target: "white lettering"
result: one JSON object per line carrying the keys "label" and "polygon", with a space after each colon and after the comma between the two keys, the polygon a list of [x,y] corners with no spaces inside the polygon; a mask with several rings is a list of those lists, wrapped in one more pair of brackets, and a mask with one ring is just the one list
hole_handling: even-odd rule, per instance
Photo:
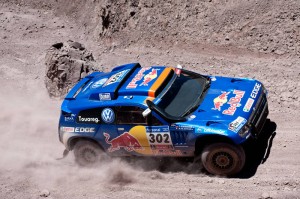
{"label": "white lettering", "polygon": [[197,129],[198,134],[199,133],[203,132],[208,133],[214,133],[221,134],[225,134],[225,130],[210,128],[201,128],[201,127]]}
{"label": "white lettering", "polygon": [[94,133],[95,132],[95,128],[85,127],[76,127],[75,130],[76,133]]}
{"label": "white lettering", "polygon": [[111,96],[110,93],[100,93],[99,96],[100,100],[111,100]]}
{"label": "white lettering", "polygon": [[256,83],[252,91],[250,96],[255,99],[256,98],[261,86],[261,84],[257,83]]}
{"label": "white lettering", "polygon": [[80,116],[78,116],[78,120],[81,122],[93,122],[98,123],[99,121],[99,119],[97,118],[84,118]]}

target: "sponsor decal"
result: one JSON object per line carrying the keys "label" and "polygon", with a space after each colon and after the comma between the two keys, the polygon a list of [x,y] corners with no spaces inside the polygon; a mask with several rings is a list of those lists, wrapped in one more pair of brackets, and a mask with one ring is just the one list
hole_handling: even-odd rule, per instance
{"label": "sponsor decal", "polygon": [[74,132],[74,129],[76,128],[72,127],[61,127],[60,130],[61,132],[66,133],[70,133]]}
{"label": "sponsor decal", "polygon": [[156,133],[169,132],[169,127],[167,126],[146,126],[146,132],[149,133]]}
{"label": "sponsor decal", "polygon": [[254,87],[250,95],[250,99],[249,97],[243,109],[244,112],[248,112],[250,111],[253,104],[254,104],[254,100],[257,96],[260,89],[262,85],[260,83],[256,83],[254,86]]}
{"label": "sponsor decal", "polygon": [[118,82],[120,82],[129,71],[129,69],[125,70],[124,70],[117,73],[113,75],[107,80],[103,86],[104,87],[112,84]]}
{"label": "sponsor decal", "polygon": [[99,123],[100,121],[100,119],[96,117],[84,117],[78,116],[78,122],[89,123]]}
{"label": "sponsor decal", "polygon": [[191,131],[195,130],[194,129],[193,127],[184,125],[182,126],[183,125],[179,126],[176,125],[175,127],[177,131],[178,130]]}
{"label": "sponsor decal", "polygon": [[109,100],[111,100],[111,96],[110,93],[100,93],[99,95],[99,99],[102,101]]}
{"label": "sponsor decal", "polygon": [[212,128],[209,128],[199,127],[196,132],[199,133],[212,133],[221,134],[225,134],[226,131],[224,130]]}
{"label": "sponsor decal", "polygon": [[152,69],[152,71],[148,73],[148,74],[144,76],[144,80],[143,81],[140,85],[141,86],[148,86],[148,83],[155,79],[156,77],[157,79],[157,71],[160,69]]}
{"label": "sponsor decal", "polygon": [[243,126],[245,123],[246,125],[247,120],[244,118],[240,116],[239,117],[229,124],[228,129],[232,131],[237,133]]}
{"label": "sponsor decal", "polygon": [[168,150],[173,149],[175,148],[171,145],[151,145],[151,149],[154,150]]}
{"label": "sponsor decal", "polygon": [[227,100],[227,96],[228,96],[230,92],[226,92],[222,91],[222,94],[217,97],[213,100],[214,106],[215,107],[211,109],[221,111],[221,107],[229,100]]}
{"label": "sponsor decal", "polygon": [[152,68],[150,67],[144,67],[146,68],[141,68],[140,70],[131,81],[126,87],[126,89],[135,89],[138,85],[136,83],[141,80],[142,80],[142,79],[144,76],[144,72]]}
{"label": "sponsor decal", "polygon": [[71,116],[65,116],[64,118],[65,122],[74,122],[75,120],[75,114],[71,114]]}
{"label": "sponsor decal", "polygon": [[235,112],[237,108],[241,106],[240,102],[243,97],[245,93],[245,91],[235,90],[234,89],[233,94],[235,94],[235,97],[230,98],[230,100],[226,103],[230,105],[230,107],[222,112],[223,114],[228,115],[234,115]]}
{"label": "sponsor decal", "polygon": [[171,138],[169,129],[168,127],[154,126],[147,126],[146,129],[146,133],[148,141],[150,145],[150,147],[154,145],[162,145],[166,146],[167,145],[171,145],[173,146]]}
{"label": "sponsor decal", "polygon": [[174,150],[174,149],[171,138],[169,128],[168,126],[162,126],[164,127],[158,126],[147,126],[146,129],[147,136],[151,151],[152,154],[155,155],[160,156],[158,155],[167,156],[181,156],[182,154],[183,153],[179,150]]}
{"label": "sponsor decal", "polygon": [[249,112],[254,102],[255,101],[251,98],[248,98],[248,99],[243,109],[244,112]]}
{"label": "sponsor decal", "polygon": [[[142,126],[138,125],[130,129],[120,133],[120,135],[114,138],[110,138],[111,135],[105,131],[103,134],[105,138],[105,142],[110,145],[106,151],[111,152],[117,151],[123,149],[128,152],[134,152],[145,155],[168,155],[181,156],[182,154],[180,150],[174,150],[170,134],[169,126]],[[117,130],[125,130],[123,129],[119,128]]]}
{"label": "sponsor decal", "polygon": [[108,152],[112,152],[122,149],[120,148],[124,148],[126,151],[130,152],[137,149],[140,150],[144,149],[143,148],[137,139],[132,135],[127,132],[124,132],[124,133],[117,137],[111,140],[108,139],[110,139],[110,135],[107,133],[102,133],[104,134],[106,143],[110,145],[109,149],[108,147]]}
{"label": "sponsor decal", "polygon": [[182,152],[179,150],[174,150],[168,149],[164,150],[156,149],[152,149],[153,155],[162,156],[160,155],[167,156],[182,156]]}
{"label": "sponsor decal", "polygon": [[95,128],[91,127],[75,127],[75,128],[74,132],[79,133],[94,133],[95,132]]}
{"label": "sponsor decal", "polygon": [[261,87],[261,84],[260,83],[256,83],[250,95],[254,100],[256,98],[259,91]]}
{"label": "sponsor decal", "polygon": [[61,127],[61,131],[65,133],[74,133],[72,132],[79,133],[93,133],[95,132],[95,128],[91,127]]}
{"label": "sponsor decal", "polygon": [[104,78],[102,79],[101,79],[95,82],[95,83],[90,87],[94,89],[102,86],[108,79],[109,78]]}
{"label": "sponsor decal", "polygon": [[104,108],[101,114],[101,116],[102,120],[106,123],[113,123],[115,119],[115,114],[113,110],[109,108]]}

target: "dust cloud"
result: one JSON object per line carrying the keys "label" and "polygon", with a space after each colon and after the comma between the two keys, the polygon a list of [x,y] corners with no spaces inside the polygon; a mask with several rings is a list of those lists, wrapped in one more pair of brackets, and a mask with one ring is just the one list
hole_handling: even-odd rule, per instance
{"label": "dust cloud", "polygon": [[0,121],[2,132],[0,135],[0,149],[1,153],[0,166],[0,170],[10,173],[16,173],[19,178],[25,177],[29,177],[32,183],[36,184],[41,189],[50,189],[57,186],[61,183],[72,183],[89,181],[93,180],[99,183],[103,183],[120,185],[124,185],[136,182],[136,177],[142,169],[138,171],[132,168],[128,163],[117,158],[109,160],[98,165],[94,168],[86,168],[80,167],[76,164],[72,152],[67,158],[60,160],[56,159],[62,156],[64,147],[58,140],[57,128],[59,115],[60,101],[50,100],[45,91],[30,95],[26,94],[22,95],[7,91],[6,95],[6,99],[0,99],[1,109],[1,114]]}

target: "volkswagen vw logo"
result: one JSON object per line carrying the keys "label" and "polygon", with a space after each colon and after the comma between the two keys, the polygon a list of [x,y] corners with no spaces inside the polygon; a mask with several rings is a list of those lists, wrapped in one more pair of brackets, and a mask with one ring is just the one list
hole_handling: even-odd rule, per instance
{"label": "volkswagen vw logo", "polygon": [[106,108],[102,111],[101,116],[102,120],[106,123],[110,123],[114,122],[115,118],[115,115],[112,109],[108,108]]}

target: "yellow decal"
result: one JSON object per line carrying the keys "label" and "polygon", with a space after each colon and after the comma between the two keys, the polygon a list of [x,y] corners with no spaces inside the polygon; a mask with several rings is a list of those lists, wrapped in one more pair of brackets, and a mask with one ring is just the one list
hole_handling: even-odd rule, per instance
{"label": "yellow decal", "polygon": [[141,149],[133,149],[138,153],[148,155],[152,154],[152,149],[151,151],[150,147],[146,133],[146,129],[145,126],[136,126],[131,129],[130,128],[129,134],[135,137],[139,142],[142,147]]}
{"label": "yellow decal", "polygon": [[155,98],[156,96],[156,92],[157,90],[161,85],[164,81],[171,71],[173,69],[169,68],[165,68],[164,70],[155,82],[151,87],[148,92],[148,96],[151,97]]}

